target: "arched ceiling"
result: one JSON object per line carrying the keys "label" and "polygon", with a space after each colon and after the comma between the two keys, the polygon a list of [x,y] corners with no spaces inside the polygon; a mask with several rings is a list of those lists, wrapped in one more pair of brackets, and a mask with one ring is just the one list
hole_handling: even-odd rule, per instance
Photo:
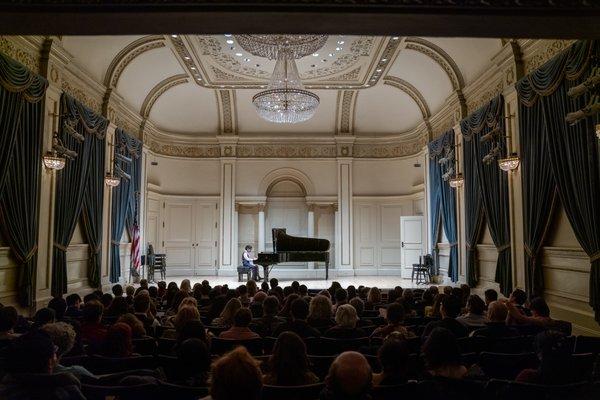
{"label": "arched ceiling", "polygon": [[492,57],[501,50],[501,39],[390,37],[331,35],[324,47],[315,54],[298,60],[298,67],[305,86],[319,95],[321,103],[315,116],[309,121],[293,125],[271,124],[259,118],[251,102],[252,96],[267,84],[275,62],[244,52],[232,35],[150,35],[146,36],[63,36],[63,46],[73,57],[73,61],[97,81],[118,94],[128,105],[165,134],[190,137],[211,136],[219,134],[257,136],[286,134],[328,136],[344,133],[367,137],[397,135],[411,130],[440,110],[448,98],[472,82],[490,66]]}

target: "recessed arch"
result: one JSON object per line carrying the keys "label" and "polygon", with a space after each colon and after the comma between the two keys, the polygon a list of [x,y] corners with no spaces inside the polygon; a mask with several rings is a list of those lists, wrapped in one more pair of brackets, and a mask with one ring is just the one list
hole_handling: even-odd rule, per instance
{"label": "recessed arch", "polygon": [[288,177],[281,177],[270,184],[266,192],[266,197],[306,197],[306,190],[303,184],[298,180],[294,178]]}
{"label": "recessed arch", "polygon": [[276,184],[286,180],[297,183],[303,190],[305,196],[312,196],[315,192],[314,184],[308,176],[299,170],[292,168],[279,168],[268,173],[261,181],[258,188],[258,193],[261,195],[267,196],[270,190]]}
{"label": "recessed arch", "polygon": [[163,80],[153,87],[144,100],[140,111],[140,115],[144,118],[148,118],[150,114],[152,108],[160,96],[170,89],[178,85],[186,83],[189,81],[187,75],[183,74],[179,74],[167,78]]}
{"label": "recessed arch", "polygon": [[458,66],[451,56],[440,47],[425,39],[416,37],[408,37],[405,42],[405,48],[419,52],[429,57],[437,63],[447,74],[452,84],[453,90],[462,90],[465,84],[462,74]]}
{"label": "recessed arch", "polygon": [[394,87],[401,90],[411,97],[420,109],[423,119],[426,120],[431,116],[431,113],[428,105],[425,99],[418,89],[408,82],[400,78],[388,75],[384,79],[384,84]]}

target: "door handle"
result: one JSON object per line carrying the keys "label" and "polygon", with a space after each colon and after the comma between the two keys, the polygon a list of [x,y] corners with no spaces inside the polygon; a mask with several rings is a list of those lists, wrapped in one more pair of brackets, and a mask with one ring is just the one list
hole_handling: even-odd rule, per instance
{"label": "door handle", "polygon": [[404,243],[402,240],[401,245],[402,249],[404,247]]}

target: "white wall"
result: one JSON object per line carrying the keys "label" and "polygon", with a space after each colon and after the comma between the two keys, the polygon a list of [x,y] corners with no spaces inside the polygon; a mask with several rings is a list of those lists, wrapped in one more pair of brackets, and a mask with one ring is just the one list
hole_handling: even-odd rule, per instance
{"label": "white wall", "polygon": [[[423,163],[419,160],[423,157],[409,157],[411,158],[399,159],[373,160],[353,160],[353,189],[354,195],[365,196],[400,195],[414,193],[414,187],[423,183],[424,178],[423,167]],[[421,162],[421,167],[413,167],[416,162]]]}
{"label": "white wall", "polygon": [[172,195],[189,195],[193,196],[212,195],[219,195],[220,187],[219,176],[220,178],[220,164],[219,160],[209,159],[197,159],[175,158],[153,155],[149,155],[150,161],[156,161],[159,165],[150,165],[148,172],[148,182],[158,187],[160,193]]}

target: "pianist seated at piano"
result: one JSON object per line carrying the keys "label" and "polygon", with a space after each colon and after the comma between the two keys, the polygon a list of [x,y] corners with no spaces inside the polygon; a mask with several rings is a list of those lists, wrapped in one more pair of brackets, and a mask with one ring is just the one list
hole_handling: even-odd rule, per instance
{"label": "pianist seated at piano", "polygon": [[263,280],[258,274],[258,266],[255,265],[254,262],[257,259],[252,252],[253,248],[251,245],[246,245],[242,257],[242,266],[247,269],[251,270],[252,274],[252,279],[256,281]]}

